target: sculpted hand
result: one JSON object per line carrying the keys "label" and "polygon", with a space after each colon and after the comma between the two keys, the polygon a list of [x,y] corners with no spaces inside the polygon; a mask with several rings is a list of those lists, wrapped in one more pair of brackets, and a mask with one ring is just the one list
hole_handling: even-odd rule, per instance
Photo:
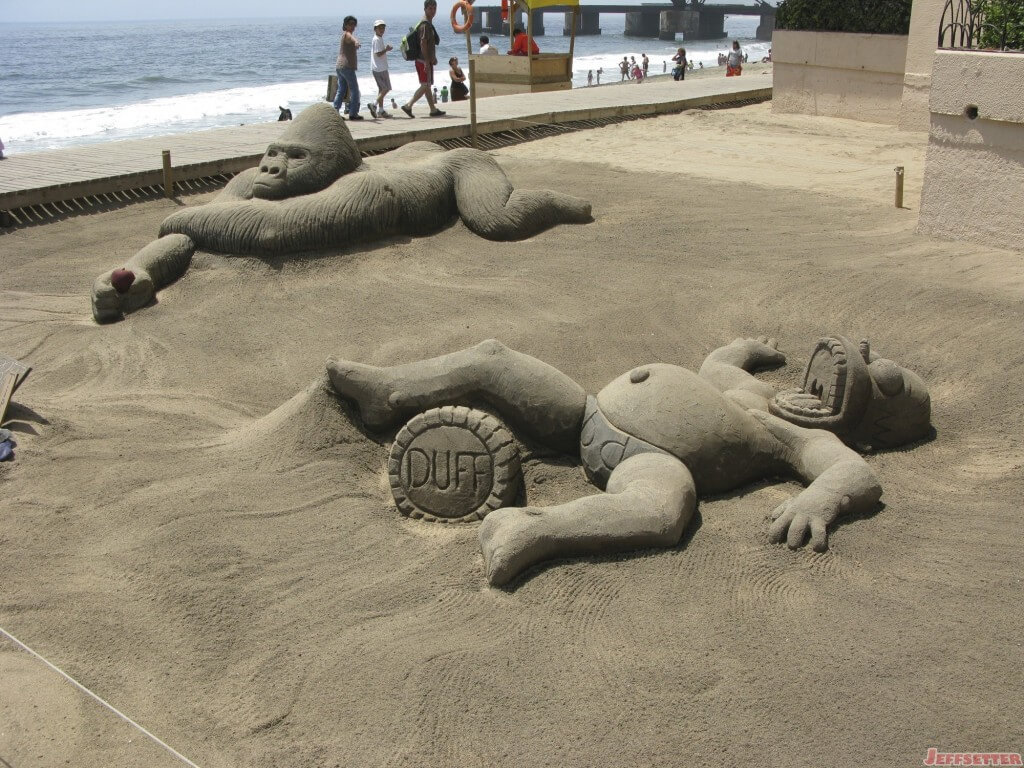
{"label": "sculpted hand", "polygon": [[155,297],[155,289],[149,273],[140,268],[131,269],[120,268],[100,275],[94,282],[91,295],[92,313],[97,322],[103,323],[120,319],[123,314],[132,312],[148,304]]}
{"label": "sculpted hand", "polygon": [[804,545],[809,530],[811,547],[814,551],[822,552],[828,549],[828,537],[827,526],[850,508],[850,497],[845,495],[840,498],[829,498],[809,488],[792,499],[785,502],[775,509],[772,515],[773,522],[769,529],[769,538],[774,543],[779,543],[785,540],[788,546],[795,549]]}

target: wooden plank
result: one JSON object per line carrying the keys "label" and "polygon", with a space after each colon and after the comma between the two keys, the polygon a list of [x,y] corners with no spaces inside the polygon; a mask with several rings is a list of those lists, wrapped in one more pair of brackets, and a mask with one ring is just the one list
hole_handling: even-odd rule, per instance
{"label": "wooden plank", "polygon": [[0,382],[0,425],[4,424],[4,417],[14,391],[17,380],[17,375],[12,372],[8,372],[3,375],[2,382]]}

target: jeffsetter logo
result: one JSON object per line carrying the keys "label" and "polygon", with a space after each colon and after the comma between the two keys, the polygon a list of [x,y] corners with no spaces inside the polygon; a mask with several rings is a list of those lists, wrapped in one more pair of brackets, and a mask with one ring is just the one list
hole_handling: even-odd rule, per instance
{"label": "jeffsetter logo", "polygon": [[933,747],[929,747],[923,764],[927,766],[1019,766],[1024,765],[1020,753],[1000,752],[996,753],[982,752],[941,752]]}

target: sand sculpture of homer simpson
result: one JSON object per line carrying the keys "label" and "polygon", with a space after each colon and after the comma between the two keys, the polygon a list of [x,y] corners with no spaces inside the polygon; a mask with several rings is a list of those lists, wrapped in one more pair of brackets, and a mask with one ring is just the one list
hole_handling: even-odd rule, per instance
{"label": "sand sculpture of homer simpson", "polygon": [[96,278],[92,291],[92,313],[99,323],[115,320],[150,303],[157,291],[185,274],[196,248],[236,255],[276,255],[330,248],[397,235],[425,235],[440,230],[457,215],[474,233],[491,240],[520,240],[560,223],[584,223],[592,220],[589,202],[553,191],[514,189],[497,162],[481,150],[465,149],[446,151],[430,142],[414,142],[364,162],[344,122],[328,104],[316,104],[303,111],[268,149],[258,165],[235,176],[213,202],[176,212],[162,222],[158,239],[145,246],[123,265]]}
{"label": "sand sculpture of homer simpson", "polygon": [[453,354],[383,369],[347,361],[328,360],[327,373],[335,393],[355,403],[367,428],[378,431],[393,428],[414,415],[439,406],[484,405],[498,412],[515,431],[549,447],[579,456],[589,480],[604,492],[548,507],[503,507],[485,514],[479,533],[489,583],[501,586],[541,560],[676,545],[695,512],[698,495],[723,493],[769,476],[795,476],[808,486],[774,511],[769,538],[796,548],[809,540],[814,550],[826,550],[829,528],[842,516],[872,511],[883,492],[873,470],[851,446],[888,448],[921,439],[930,432],[930,397],[918,375],[872,352],[866,340],[856,345],[840,335],[821,339],[811,355],[801,388],[778,393],[752,374],[759,368],[781,365],[786,359],[772,339],[739,339],[710,353],[697,372],[663,363],[639,366],[614,380],[594,397],[555,367],[491,340]]}

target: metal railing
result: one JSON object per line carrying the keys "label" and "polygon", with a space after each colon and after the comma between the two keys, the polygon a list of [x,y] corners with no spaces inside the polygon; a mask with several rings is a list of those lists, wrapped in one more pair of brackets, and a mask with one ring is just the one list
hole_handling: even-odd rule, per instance
{"label": "metal railing", "polygon": [[938,31],[938,49],[1002,51],[1024,51],[1024,0],[946,0]]}

